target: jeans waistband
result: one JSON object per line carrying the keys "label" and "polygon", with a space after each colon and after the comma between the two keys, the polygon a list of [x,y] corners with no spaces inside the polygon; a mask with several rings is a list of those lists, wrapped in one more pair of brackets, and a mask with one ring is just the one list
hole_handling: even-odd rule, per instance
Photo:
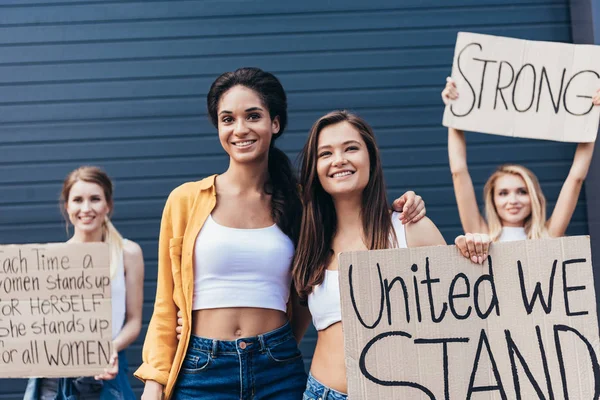
{"label": "jeans waistband", "polygon": [[293,337],[290,323],[286,322],[284,325],[272,331],[253,337],[242,338],[231,341],[225,341],[200,337],[192,334],[190,338],[189,347],[198,350],[210,353],[213,357],[219,354],[234,354],[257,351],[262,351],[269,347],[275,346]]}
{"label": "jeans waistband", "polygon": [[307,384],[307,388],[308,390],[321,398],[326,399],[332,398],[335,399],[347,399],[347,395],[338,391],[337,391],[326,386],[317,380],[309,373]]}

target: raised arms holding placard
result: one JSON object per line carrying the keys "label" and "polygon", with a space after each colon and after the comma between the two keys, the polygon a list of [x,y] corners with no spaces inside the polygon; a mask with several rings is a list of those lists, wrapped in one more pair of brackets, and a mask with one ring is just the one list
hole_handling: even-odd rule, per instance
{"label": "raised arms holding placard", "polygon": [[[489,233],[493,241],[563,236],[573,214],[578,198],[592,158],[594,143],[582,143],[578,145],[570,172],[562,188],[551,218],[546,222],[546,202],[536,177],[531,171],[522,166],[509,164],[500,166],[496,172],[488,179],[484,190],[486,219],[479,211],[474,188],[467,166],[466,145],[464,132],[450,127],[448,131],[448,153],[455,194],[462,226],[465,232],[478,232]],[[446,105],[457,99],[459,95],[453,80],[449,77],[441,97]],[[592,99],[593,105],[600,106],[600,89]]]}

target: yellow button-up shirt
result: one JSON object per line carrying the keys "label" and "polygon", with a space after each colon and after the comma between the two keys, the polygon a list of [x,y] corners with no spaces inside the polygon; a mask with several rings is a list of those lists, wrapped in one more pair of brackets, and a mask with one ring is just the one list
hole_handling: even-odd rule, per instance
{"label": "yellow button-up shirt", "polygon": [[[134,375],[143,381],[150,380],[156,381],[164,386],[165,400],[170,398],[186,352],[190,337],[194,278],[193,254],[195,241],[204,223],[216,205],[215,174],[197,182],[186,183],[173,190],[169,196],[164,209],[160,229],[157,286],[154,310],[148,329],[143,348],[143,362]],[[181,340],[177,340],[175,329],[177,325],[177,309],[183,312],[183,322]]]}

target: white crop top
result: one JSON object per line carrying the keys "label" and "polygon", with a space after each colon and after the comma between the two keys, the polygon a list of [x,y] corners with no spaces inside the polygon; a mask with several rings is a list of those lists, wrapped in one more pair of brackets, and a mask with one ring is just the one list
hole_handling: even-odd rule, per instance
{"label": "white crop top", "polygon": [[[313,324],[318,331],[323,330],[337,322],[341,322],[341,305],[339,285],[339,275],[338,270],[326,270],[325,276],[322,284],[315,286],[308,297],[308,304],[312,317]],[[392,216],[392,222],[397,238],[399,248],[407,248],[406,236],[404,227],[399,219],[399,213],[393,211]]]}
{"label": "white crop top", "polygon": [[193,310],[233,307],[250,307],[280,310],[285,312],[291,284],[291,265],[294,252],[294,245],[290,238],[284,234],[276,224],[266,228],[250,229],[231,228],[220,225],[209,215],[196,240],[194,250],[194,279]]}
{"label": "white crop top", "polygon": [[500,238],[497,240],[500,242],[505,242],[523,240],[527,240],[527,235],[525,231],[524,227],[503,227]]}
{"label": "white crop top", "polygon": [[111,280],[111,294],[112,316],[112,339],[115,339],[123,327],[125,322],[126,312],[126,290],[125,273],[123,257],[121,256],[119,265],[118,265],[114,275]]}

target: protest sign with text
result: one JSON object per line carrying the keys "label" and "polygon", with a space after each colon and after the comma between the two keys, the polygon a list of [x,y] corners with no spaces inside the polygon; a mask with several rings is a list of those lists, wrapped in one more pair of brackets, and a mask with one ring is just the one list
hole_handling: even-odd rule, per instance
{"label": "protest sign with text", "polygon": [[0,378],[17,377],[61,377],[90,376],[101,374],[108,365],[112,354],[110,269],[108,246],[104,243],[9,245],[0,246]]}
{"label": "protest sign with text", "polygon": [[457,129],[509,136],[570,142],[594,142],[598,131],[600,108],[592,106],[592,97],[600,87],[600,46],[530,41],[486,35],[460,32],[457,38],[452,72],[460,97],[447,106],[444,113],[443,125]]}
{"label": "protest sign with text", "polygon": [[349,397],[353,399],[454,399],[598,399],[600,395],[599,337],[589,237],[566,238],[494,243],[484,265],[473,264],[462,256],[454,246],[448,246],[342,253],[339,257],[341,294]]}

